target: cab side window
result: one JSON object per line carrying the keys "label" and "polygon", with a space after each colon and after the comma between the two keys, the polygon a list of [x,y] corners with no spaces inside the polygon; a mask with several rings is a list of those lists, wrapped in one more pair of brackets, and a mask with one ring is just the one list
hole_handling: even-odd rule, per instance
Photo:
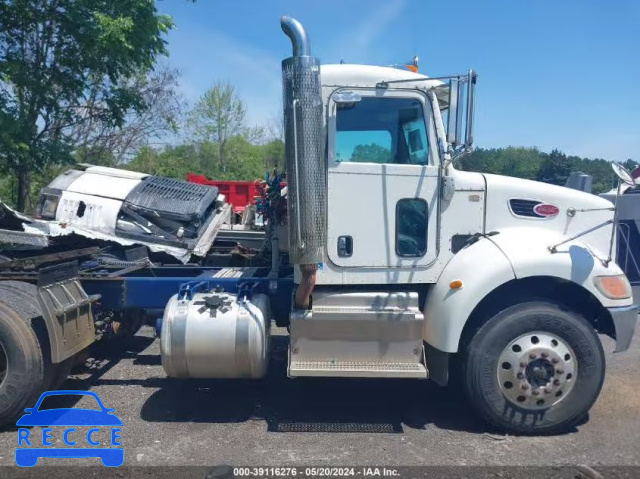
{"label": "cab side window", "polygon": [[409,198],[399,200],[396,206],[396,254],[401,257],[423,257],[427,250],[428,210],[428,204],[423,198]]}
{"label": "cab side window", "polygon": [[408,98],[389,98],[363,97],[359,102],[346,105],[338,105],[336,116],[336,138],[335,151],[336,161],[384,164],[398,164],[427,165],[429,161],[429,145],[422,104],[419,100]]}

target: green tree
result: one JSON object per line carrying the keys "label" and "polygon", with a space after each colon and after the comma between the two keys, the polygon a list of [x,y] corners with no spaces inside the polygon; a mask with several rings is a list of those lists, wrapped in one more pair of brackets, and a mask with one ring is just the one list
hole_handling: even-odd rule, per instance
{"label": "green tree", "polygon": [[[542,152],[535,148],[515,147],[507,147],[505,148],[478,148],[458,160],[457,167],[463,170],[497,174],[548,182],[560,185],[564,185],[568,176],[572,172],[582,172],[592,176],[592,191],[597,194],[611,189],[616,182],[611,167],[611,162],[600,158],[592,159],[575,156],[567,156],[558,150],[554,150],[550,154]],[[628,159],[622,164],[631,170],[638,164],[634,160]]]}
{"label": "green tree", "polygon": [[510,146],[505,148],[494,148],[488,149],[478,148],[461,158],[458,165],[462,169],[468,171],[475,171],[505,175],[528,179],[536,179],[538,171],[546,155],[535,148],[514,147]]}
{"label": "green tree", "polygon": [[229,162],[224,172],[215,161],[210,168],[202,165],[210,164],[218,149],[218,145],[212,142],[190,143],[167,147],[162,150],[158,150],[148,147],[143,147],[133,159],[125,165],[127,169],[162,176],[184,179],[189,172],[205,175],[210,178],[218,180],[238,180],[251,181],[263,178],[266,171],[272,168],[266,161],[269,156],[267,145],[253,144],[241,136],[235,136],[227,141],[227,150],[229,157],[234,159]]}
{"label": "green tree", "polygon": [[137,155],[129,162],[126,164],[126,168],[132,170],[160,176],[170,177],[184,179],[187,173],[191,172],[200,173],[199,165],[200,161],[198,148],[192,144],[186,144],[184,145],[171,146],[161,150],[157,150],[147,146],[141,148]]}
{"label": "green tree", "polygon": [[283,141],[278,139],[274,139],[264,144],[262,149],[265,165],[271,169],[275,168],[281,172],[285,170],[285,145]]}
{"label": "green tree", "polygon": [[128,111],[145,109],[144,100],[126,84],[126,80],[142,70],[150,70],[159,55],[167,54],[163,36],[172,26],[171,18],[158,14],[154,0],[0,0],[0,133],[0,166],[4,172],[16,176],[17,209],[24,210],[32,174],[53,165],[73,162],[73,144],[69,131],[75,126],[96,118],[116,127],[123,125]]}
{"label": "green tree", "polygon": [[368,162],[377,163],[383,163],[388,161],[390,157],[390,150],[374,143],[367,145],[357,145],[354,149],[350,161]]}
{"label": "green tree", "polygon": [[249,127],[246,119],[247,111],[245,104],[237,94],[234,87],[228,83],[216,82],[214,86],[204,93],[196,103],[190,115],[190,123],[198,139],[203,143],[208,142],[217,145],[215,153],[207,158],[207,165],[202,165],[213,171],[219,169],[222,173],[226,173],[230,157],[230,140],[235,137],[241,137],[248,141],[259,139],[262,134],[262,129]]}
{"label": "green tree", "polygon": [[271,116],[266,125],[267,141],[264,146],[264,157],[266,165],[271,171],[274,168],[280,172],[284,172],[286,165],[284,135],[284,120],[282,110],[279,110],[278,113]]}
{"label": "green tree", "polygon": [[572,163],[563,152],[555,148],[545,159],[542,163],[538,172],[537,177],[538,180],[544,182],[559,185],[564,185],[571,172],[573,167]]}
{"label": "green tree", "polygon": [[627,159],[627,160],[621,163],[625,168],[631,172],[632,172],[640,166],[640,164],[637,162],[631,159]]}

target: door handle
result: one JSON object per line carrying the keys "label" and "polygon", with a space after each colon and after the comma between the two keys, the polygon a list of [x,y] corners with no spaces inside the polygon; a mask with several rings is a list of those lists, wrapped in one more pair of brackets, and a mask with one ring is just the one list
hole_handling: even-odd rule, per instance
{"label": "door handle", "polygon": [[353,253],[353,240],[352,236],[347,235],[343,235],[338,238],[337,248],[338,256],[341,257],[351,257]]}

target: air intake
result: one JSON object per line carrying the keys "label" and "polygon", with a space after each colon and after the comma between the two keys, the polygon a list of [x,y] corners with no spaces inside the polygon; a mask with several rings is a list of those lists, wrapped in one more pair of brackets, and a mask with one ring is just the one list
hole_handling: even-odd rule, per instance
{"label": "air intake", "polygon": [[543,203],[541,201],[522,199],[509,199],[509,205],[511,210],[514,215],[532,218],[543,218],[546,217],[535,212],[535,207]]}

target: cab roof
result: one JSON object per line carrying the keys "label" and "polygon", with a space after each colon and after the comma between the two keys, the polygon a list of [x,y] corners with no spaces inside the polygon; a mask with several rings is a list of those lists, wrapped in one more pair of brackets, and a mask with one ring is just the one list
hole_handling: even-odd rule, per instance
{"label": "cab roof", "polygon": [[414,88],[424,90],[436,87],[436,93],[442,109],[447,107],[448,99],[448,85],[440,80],[426,80],[428,76],[407,70],[390,67],[356,64],[327,64],[320,67],[321,82],[324,87],[355,87],[374,88],[382,82],[397,80],[408,80],[408,81],[389,85],[390,88]]}

